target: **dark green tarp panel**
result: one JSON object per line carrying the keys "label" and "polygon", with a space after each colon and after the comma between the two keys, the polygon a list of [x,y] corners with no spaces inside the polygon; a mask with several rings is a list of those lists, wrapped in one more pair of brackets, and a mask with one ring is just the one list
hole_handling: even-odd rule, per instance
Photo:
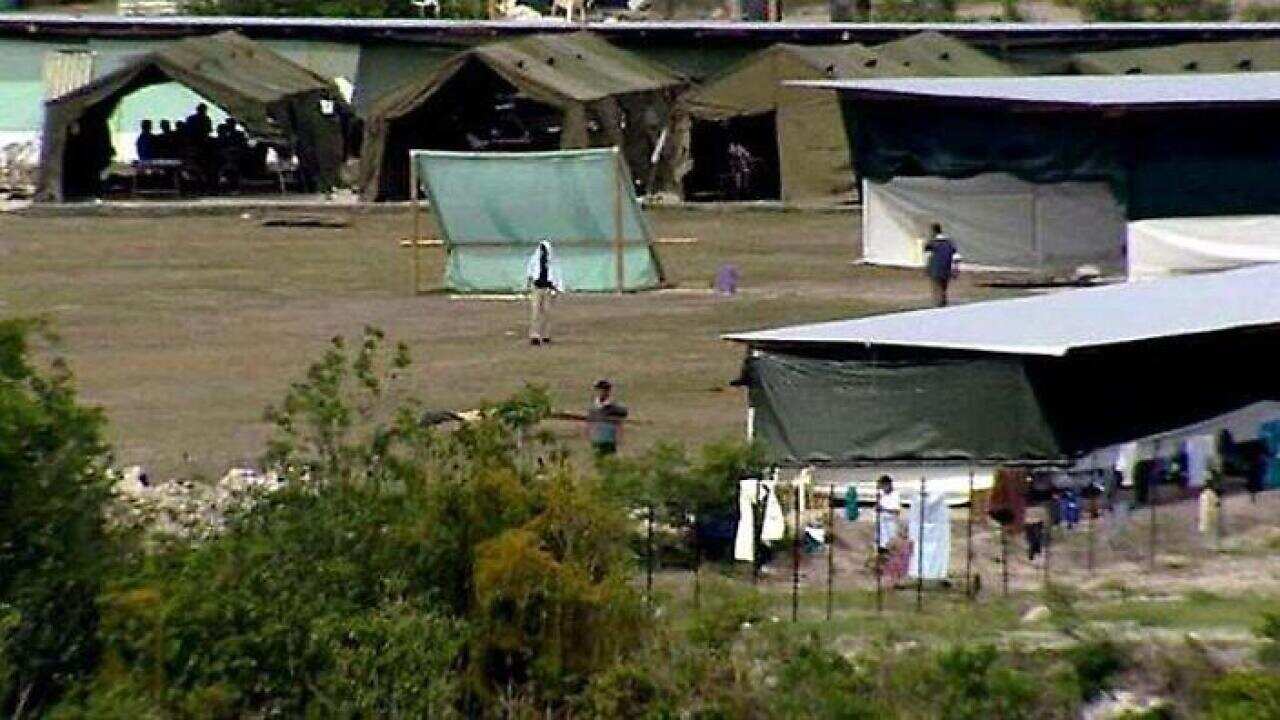
{"label": "dark green tarp panel", "polygon": [[756,437],[764,442],[773,463],[853,463],[868,461],[969,459],[974,460],[1054,460],[1062,454],[1041,411],[1019,357],[930,358],[924,357],[892,360],[840,359],[762,351],[749,358],[746,369]]}
{"label": "dark green tarp panel", "polygon": [[215,104],[243,123],[253,137],[292,148],[296,152],[305,182],[317,190],[335,187],[345,154],[347,125],[353,116],[331,81],[236,33],[228,32],[211,36],[181,40],[123,62],[119,68],[70,93],[46,103],[38,200],[53,201],[95,194],[100,173],[110,165],[112,151],[108,120],[123,97],[140,89],[169,82],[181,84]]}
{"label": "dark green tarp panel", "polygon": [[352,103],[358,116],[364,118],[377,103],[390,93],[415,80],[434,73],[446,62],[460,52],[459,48],[412,44],[366,44],[361,47]]}
{"label": "dark green tarp panel", "polygon": [[1280,213],[1280,132],[1280,111],[1209,108],[1137,112],[1110,115],[1099,112],[1014,112],[999,109],[935,108],[926,103],[846,102],[842,101],[859,171],[867,178],[882,182],[901,176],[971,177],[983,173],[1006,172],[1028,182],[1041,183],[1108,181],[1129,218]]}
{"label": "dark green tarp panel", "polygon": [[1207,73],[1226,73],[1244,71],[1280,71],[1280,41],[1272,40],[1190,43],[1148,48],[1077,53],[1071,57],[1071,66],[1074,71],[1084,74],[1152,74]]}
{"label": "dark green tarp panel", "polygon": [[1059,357],[996,352],[965,352],[940,348],[792,343],[755,345],[742,373],[755,413],[753,427],[773,462],[853,464],[864,462],[954,460],[991,461],[1063,461],[1094,450],[1177,428],[1264,400],[1280,399],[1280,376],[1274,370],[1274,359],[1280,352],[1280,325],[1263,325],[1074,349]]}
{"label": "dark green tarp panel", "polygon": [[[536,34],[486,45],[455,55],[432,74],[420,76],[383,98],[367,115],[362,157],[361,184],[365,199],[376,200],[408,197],[409,149],[466,149],[433,145],[433,139],[420,137],[426,116],[449,112],[446,89],[455,81],[467,83],[466,91],[484,79],[495,79],[509,86],[520,96],[561,113],[560,149],[620,146],[634,178],[648,186],[670,184],[672,151],[661,152],[657,164],[651,160],[669,126],[671,109],[686,80],[667,69],[615,47],[594,34],[583,32],[568,34]],[[439,95],[447,101],[434,103]]]}
{"label": "dark green tarp panel", "polygon": [[781,201],[794,204],[829,204],[853,201],[856,181],[848,139],[840,120],[838,99],[833,92],[787,86],[785,82],[823,79],[922,76],[976,76],[1017,74],[1011,67],[962,42],[928,31],[870,49],[857,43],[818,46],[779,44],[753,54],[682,96],[677,109],[676,136],[680,154],[676,169],[681,178],[692,169],[693,149],[689,147],[692,121],[721,121],[732,118],[775,113]]}

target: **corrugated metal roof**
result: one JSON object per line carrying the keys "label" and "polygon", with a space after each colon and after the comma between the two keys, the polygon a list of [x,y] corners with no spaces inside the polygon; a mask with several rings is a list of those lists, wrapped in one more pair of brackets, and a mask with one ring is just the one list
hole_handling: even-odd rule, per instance
{"label": "corrugated metal roof", "polygon": [[1152,75],[959,78],[908,78],[799,81],[793,85],[838,90],[845,96],[863,100],[918,102],[949,104],[1003,104],[1034,110],[1068,109],[1095,110],[1122,109],[1153,109],[1174,107],[1224,105],[1280,105],[1280,73],[1236,73],[1195,75]]}
{"label": "corrugated metal roof", "polygon": [[787,344],[852,344],[868,346],[895,346],[1027,355],[1062,356],[1076,349],[1260,326],[1280,325],[1280,264],[1207,274],[1058,292],[1053,294],[889,314],[879,316],[725,335],[724,339],[756,345]]}

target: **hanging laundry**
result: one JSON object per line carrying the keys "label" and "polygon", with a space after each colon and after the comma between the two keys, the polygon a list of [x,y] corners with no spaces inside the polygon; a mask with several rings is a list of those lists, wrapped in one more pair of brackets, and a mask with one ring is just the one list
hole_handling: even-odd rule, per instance
{"label": "hanging laundry", "polygon": [[765,543],[775,542],[782,539],[786,533],[786,522],[776,490],[776,483],[765,482],[765,504],[763,521],[760,538]]}
{"label": "hanging laundry", "polygon": [[997,523],[1017,529],[1023,525],[1026,505],[1025,491],[1026,493],[1028,472],[1023,468],[998,468],[995,473],[994,484],[988,505],[989,514]]}
{"label": "hanging laundry", "polygon": [[737,529],[735,536],[734,555],[735,560],[747,562],[753,562],[755,558],[755,513],[754,509],[757,484],[756,480],[745,480],[740,482],[739,509],[739,517]]}
{"label": "hanging laundry", "polygon": [[1130,442],[1119,446],[1114,466],[1114,468],[1121,476],[1121,482],[1122,484],[1133,479],[1134,467],[1139,458],[1139,450],[1137,442]]}
{"label": "hanging laundry", "polygon": [[1217,461],[1218,455],[1216,438],[1211,434],[1205,434],[1187,438],[1184,442],[1184,450],[1187,460],[1187,478],[1189,487],[1196,488],[1205,486],[1209,481],[1211,471]]}
{"label": "hanging laundry", "polygon": [[802,514],[807,511],[807,500],[808,488],[812,485],[813,481],[814,471],[812,466],[807,466],[798,473],[793,483],[796,489],[800,513]]}
{"label": "hanging laundry", "polygon": [[854,522],[858,520],[860,509],[859,511],[858,493],[856,485],[850,483],[846,489],[845,494],[844,515],[847,522]]}
{"label": "hanging laundry", "polygon": [[949,570],[951,529],[950,522],[950,511],[945,492],[926,492],[922,498],[918,495],[908,514],[909,533],[914,549],[911,555],[908,573],[910,577],[938,580],[946,579]]}

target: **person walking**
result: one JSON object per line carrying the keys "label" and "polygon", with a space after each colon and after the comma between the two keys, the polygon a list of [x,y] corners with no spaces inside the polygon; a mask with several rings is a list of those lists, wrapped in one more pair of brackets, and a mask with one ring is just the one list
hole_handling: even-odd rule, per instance
{"label": "person walking", "polygon": [[616,454],[621,437],[622,426],[629,413],[625,406],[614,402],[612,382],[606,379],[600,379],[594,385],[595,396],[588,411],[586,427],[592,450],[598,459]]}
{"label": "person walking", "polygon": [[957,249],[951,237],[944,232],[940,224],[934,222],[931,227],[931,238],[926,243],[924,249],[929,255],[926,268],[932,287],[932,295],[935,306],[943,307],[948,305],[948,292],[949,284],[955,273],[954,266]]}
{"label": "person walking", "polygon": [[884,475],[877,480],[877,499],[875,509],[875,517],[878,546],[878,552],[886,553],[898,535],[898,520],[902,507],[900,495],[894,488],[892,477]]}
{"label": "person walking", "polygon": [[526,267],[526,285],[530,293],[530,316],[529,339],[530,345],[537,346],[551,343],[549,311],[552,299],[563,287],[563,282],[558,261],[555,257],[550,242],[543,239],[528,260]]}

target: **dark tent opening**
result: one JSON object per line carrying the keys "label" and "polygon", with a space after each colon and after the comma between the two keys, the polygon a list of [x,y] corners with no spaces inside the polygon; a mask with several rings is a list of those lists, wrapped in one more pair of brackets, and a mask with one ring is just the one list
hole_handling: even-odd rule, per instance
{"label": "dark tent opening", "polygon": [[696,201],[732,201],[777,200],[781,199],[781,173],[776,126],[776,112],[763,113],[709,121],[693,119],[690,131],[690,151],[694,166],[684,178],[685,199]]}
{"label": "dark tent opening", "polygon": [[403,199],[409,197],[409,152],[414,149],[446,149],[479,152],[619,147],[640,192],[653,187],[673,184],[673,155],[668,129],[674,97],[686,84],[681,77],[634,54],[619,49],[589,33],[532,35],[485,45],[457,54],[444,64],[384,96],[370,110],[365,127],[361,174],[362,193],[366,200]]}
{"label": "dark tent opening", "polygon": [[[330,81],[263,46],[231,32],[208,37],[185,39],[135,58],[118,69],[47,103],[42,143],[39,200],[56,201],[100,196],[107,188],[102,177],[112,165],[114,154],[109,121],[122,99],[154,84],[178,83],[210,101],[236,120],[226,135],[212,136],[213,127],[173,136],[181,141],[182,151],[159,157],[164,163],[134,163],[135,176],[149,169],[169,168],[176,177],[199,177],[201,189],[216,189],[229,161],[225,149],[241,146],[253,156],[236,157],[237,167],[252,168],[261,156],[264,174],[268,148],[281,157],[297,158],[290,168],[295,186],[307,191],[325,191],[337,185],[355,118]],[[243,138],[233,134],[243,128]],[[174,184],[182,191],[180,179]]]}
{"label": "dark tent opening", "polygon": [[481,63],[473,61],[467,63],[424,102],[390,127],[388,146],[398,149],[388,156],[385,169],[392,196],[407,196],[409,189],[409,149],[522,152],[555,150],[561,147],[563,114],[559,109],[532,99]]}

